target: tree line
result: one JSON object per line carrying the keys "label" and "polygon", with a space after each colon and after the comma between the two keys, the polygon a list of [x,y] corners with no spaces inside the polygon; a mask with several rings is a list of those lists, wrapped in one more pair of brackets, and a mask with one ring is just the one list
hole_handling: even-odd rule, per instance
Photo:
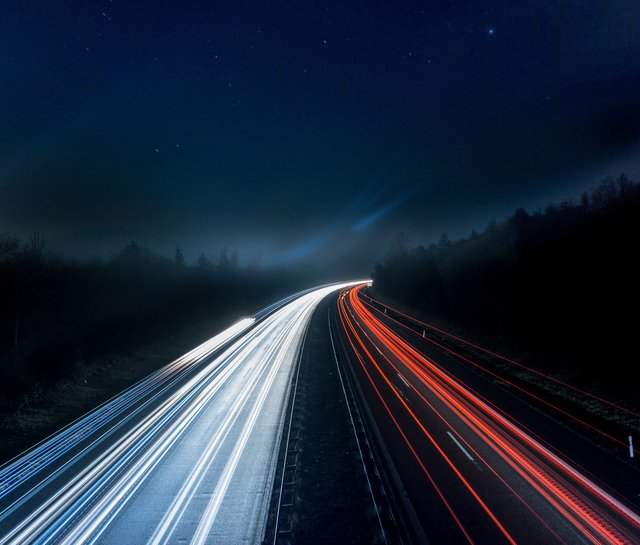
{"label": "tree line", "polygon": [[276,296],[289,291],[297,282],[282,271],[261,270],[255,262],[246,267],[239,266],[236,252],[221,251],[216,261],[202,254],[194,266],[186,264],[179,246],[172,258],[161,256],[134,242],[130,242],[108,260],[80,261],[66,258],[48,247],[42,235],[34,234],[24,241],[12,233],[0,233],[0,397],[9,402],[34,383],[52,382],[73,372],[85,361],[100,353],[124,352],[178,332],[192,323],[218,315],[246,312],[269,302]]}
{"label": "tree line", "polygon": [[629,378],[635,368],[635,339],[640,298],[640,261],[638,255],[640,229],[640,185],[623,174],[616,179],[609,178],[575,202],[565,201],[547,206],[545,210],[531,213],[520,207],[504,222],[492,222],[480,233],[473,232],[466,238],[453,241],[444,233],[438,241],[427,246],[410,246],[406,236],[398,234],[384,260],[376,265],[372,275],[376,290],[417,310],[457,325],[497,346],[508,346],[524,354],[533,354],[540,363],[588,381],[631,393],[638,390]]}

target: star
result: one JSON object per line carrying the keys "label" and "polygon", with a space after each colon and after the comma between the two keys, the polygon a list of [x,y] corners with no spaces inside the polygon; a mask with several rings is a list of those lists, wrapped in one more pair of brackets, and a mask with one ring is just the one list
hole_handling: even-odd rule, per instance
{"label": "star", "polygon": [[490,27],[487,29],[487,33],[490,37],[491,36],[495,35],[495,29],[494,27]]}

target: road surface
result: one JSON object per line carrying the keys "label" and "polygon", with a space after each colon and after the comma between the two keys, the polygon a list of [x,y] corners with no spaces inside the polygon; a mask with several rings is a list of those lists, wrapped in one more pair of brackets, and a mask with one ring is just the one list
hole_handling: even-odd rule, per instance
{"label": "road surface", "polygon": [[[640,517],[638,513],[639,474],[635,468],[616,459],[531,406],[501,389],[478,373],[470,371],[445,352],[434,349],[428,355],[399,333],[390,318],[369,303],[361,286],[343,291],[338,300],[337,320],[343,332],[343,342],[365,405],[382,444],[381,448],[397,476],[396,484],[412,509],[417,539],[434,544],[477,543],[581,544],[586,543],[640,544]],[[617,474],[617,483],[626,482],[628,486],[613,487],[607,474]]]}
{"label": "road surface", "polygon": [[210,543],[260,543],[264,534],[290,383],[309,320],[319,301],[344,285],[323,286],[288,298],[237,324],[153,374],[3,467],[0,473],[0,544],[89,543],[121,544]]}

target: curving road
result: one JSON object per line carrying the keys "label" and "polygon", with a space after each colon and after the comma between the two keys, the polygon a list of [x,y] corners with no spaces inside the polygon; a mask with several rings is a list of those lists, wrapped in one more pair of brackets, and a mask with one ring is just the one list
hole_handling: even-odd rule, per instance
{"label": "curving road", "polygon": [[354,283],[327,286],[303,292],[271,306],[251,318],[243,320],[75,422],[3,467],[0,473],[0,544],[88,543],[151,544],[180,543],[260,543],[264,534],[290,383],[306,329],[315,307],[326,295]]}
{"label": "curving road", "polygon": [[606,453],[584,439],[462,365],[443,350],[434,348],[429,355],[416,347],[417,341],[400,333],[398,325],[362,293],[362,286],[342,292],[338,301],[338,320],[342,327],[344,343],[361,394],[387,456],[398,476],[397,484],[415,512],[416,535],[423,533],[430,544],[476,543],[587,544],[640,544],[640,516],[634,491],[640,490],[637,470]]}

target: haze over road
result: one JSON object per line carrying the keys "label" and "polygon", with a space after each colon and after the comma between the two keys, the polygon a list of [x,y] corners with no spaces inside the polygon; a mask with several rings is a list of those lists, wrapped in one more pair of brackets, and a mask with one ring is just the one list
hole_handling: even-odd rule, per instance
{"label": "haze over road", "polygon": [[157,372],[5,466],[0,474],[0,544],[82,543],[260,543],[264,534],[290,383],[307,325],[318,302],[346,284],[318,288],[285,300],[237,324]]}

